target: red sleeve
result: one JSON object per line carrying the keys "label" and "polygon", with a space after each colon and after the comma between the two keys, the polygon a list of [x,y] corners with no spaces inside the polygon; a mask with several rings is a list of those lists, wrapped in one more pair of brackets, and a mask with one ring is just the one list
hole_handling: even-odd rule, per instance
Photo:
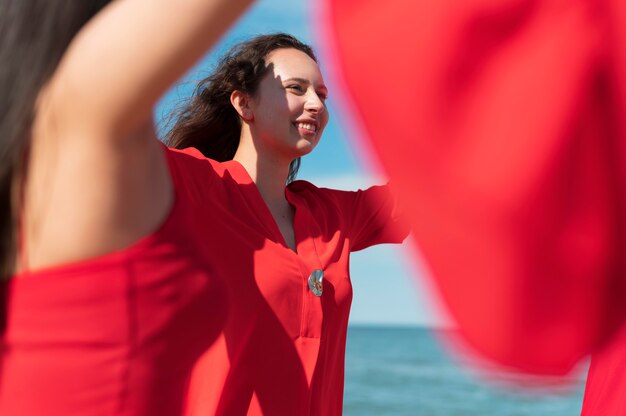
{"label": "red sleeve", "polygon": [[350,241],[350,251],[356,251],[361,250],[374,245],[386,243],[401,243],[407,236],[409,232],[408,222],[401,212],[397,199],[391,192],[388,186],[374,186],[364,190],[360,190],[355,192],[330,190],[334,198],[338,203],[339,208],[346,224],[348,224],[346,232]]}
{"label": "red sleeve", "polygon": [[484,354],[505,364],[534,373],[556,374],[566,372],[585,355],[597,348],[613,333],[625,316],[626,257],[623,253],[626,236],[626,156],[625,145],[626,3],[621,0],[519,1],[490,0],[386,1],[327,0],[320,24],[334,62],[374,148],[403,198],[417,241],[433,273],[437,286],[467,341]]}
{"label": "red sleeve", "polygon": [[217,179],[217,174],[213,165],[217,163],[203,156],[201,152],[195,148],[177,149],[173,149],[163,146],[167,159],[171,177],[174,185],[177,200],[196,205],[206,203],[208,199],[212,199],[214,193],[212,189],[214,183]]}

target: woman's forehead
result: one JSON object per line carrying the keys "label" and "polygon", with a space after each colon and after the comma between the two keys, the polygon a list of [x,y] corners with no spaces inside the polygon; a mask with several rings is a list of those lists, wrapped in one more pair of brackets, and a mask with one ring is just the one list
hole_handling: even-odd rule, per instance
{"label": "woman's forehead", "polygon": [[313,83],[323,83],[323,78],[317,62],[305,53],[296,49],[290,48],[288,49],[277,49],[269,53],[266,60],[266,63],[275,76],[284,79],[297,78],[306,79]]}

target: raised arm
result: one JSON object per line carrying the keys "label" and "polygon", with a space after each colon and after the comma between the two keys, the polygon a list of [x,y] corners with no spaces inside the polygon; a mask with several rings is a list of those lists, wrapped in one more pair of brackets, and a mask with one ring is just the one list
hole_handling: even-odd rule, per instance
{"label": "raised arm", "polygon": [[39,95],[30,151],[25,203],[23,211],[28,267],[35,268],[87,258],[125,247],[159,227],[172,206],[173,196],[171,181],[162,149],[155,137],[152,121],[152,108],[163,92],[209,49],[251,0],[114,0],[84,26],[72,41],[47,85]]}
{"label": "raised arm", "polygon": [[50,85],[50,93],[63,123],[72,126],[79,124],[90,131],[97,129],[107,132],[113,132],[120,138],[150,120],[153,106],[170,85],[176,80],[217,41],[220,36],[251,1],[243,0],[118,0],[113,2],[84,27],[72,43],[61,63]]}

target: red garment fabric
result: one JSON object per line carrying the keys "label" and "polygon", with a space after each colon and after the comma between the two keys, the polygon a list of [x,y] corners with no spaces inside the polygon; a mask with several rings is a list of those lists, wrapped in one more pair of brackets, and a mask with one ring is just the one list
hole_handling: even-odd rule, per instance
{"label": "red garment fabric", "polygon": [[[626,143],[624,119],[626,99],[626,2],[619,0],[459,0],[417,1],[332,0],[323,2],[319,25],[325,44],[376,152],[397,187],[409,215],[416,238],[444,300],[468,343],[485,355],[508,366],[538,374],[564,374],[585,355],[605,344],[624,321],[626,301],[626,203]],[[595,414],[619,414],[624,374],[613,370],[622,367],[626,346],[622,336],[614,354],[600,354],[593,360],[589,383],[612,383],[617,390],[605,389],[603,395],[585,400],[607,400],[602,408],[614,410]]]}
{"label": "red garment fabric", "polygon": [[[321,415],[325,416],[340,415],[342,411],[346,333],[352,294],[349,270],[349,253],[375,244],[402,241],[408,231],[397,215],[395,203],[386,186],[354,192],[318,188],[305,181],[293,181],[285,190],[286,199],[295,207],[294,225],[297,253],[288,248],[264,200],[243,166],[235,161],[220,163],[204,158],[195,148],[171,152],[181,178],[186,200],[192,208],[196,230],[204,237],[198,243],[205,256],[203,260],[223,276],[229,292],[230,312],[221,336],[201,358],[194,370],[189,393],[187,415]],[[314,269],[324,270],[323,294],[317,298],[309,288],[306,280]]]}
{"label": "red garment fabric", "polygon": [[[195,226],[191,210],[182,191],[177,195],[171,213],[158,230],[126,249],[82,262],[22,274],[14,277],[7,284],[7,320],[1,346],[0,389],[0,414],[5,416],[46,415],[57,416],[90,415],[179,415],[183,413],[192,365],[218,336],[227,314],[226,290],[212,266],[205,261],[207,255],[196,242],[204,237]],[[180,183],[176,169],[171,165],[175,183]]]}
{"label": "red garment fabric", "polygon": [[598,415],[617,416],[626,414],[626,400],[624,394],[626,390],[626,326],[623,326],[615,335],[611,342],[595,353],[592,357],[587,379],[581,416],[594,416]]}

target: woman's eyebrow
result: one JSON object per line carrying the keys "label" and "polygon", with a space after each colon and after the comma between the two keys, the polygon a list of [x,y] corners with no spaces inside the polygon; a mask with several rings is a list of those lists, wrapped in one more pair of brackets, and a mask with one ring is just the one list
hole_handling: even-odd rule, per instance
{"label": "woman's eyebrow", "polygon": [[295,77],[291,77],[293,78],[288,78],[283,80],[283,82],[295,81],[300,83],[309,84],[311,83],[307,80],[303,78]]}

